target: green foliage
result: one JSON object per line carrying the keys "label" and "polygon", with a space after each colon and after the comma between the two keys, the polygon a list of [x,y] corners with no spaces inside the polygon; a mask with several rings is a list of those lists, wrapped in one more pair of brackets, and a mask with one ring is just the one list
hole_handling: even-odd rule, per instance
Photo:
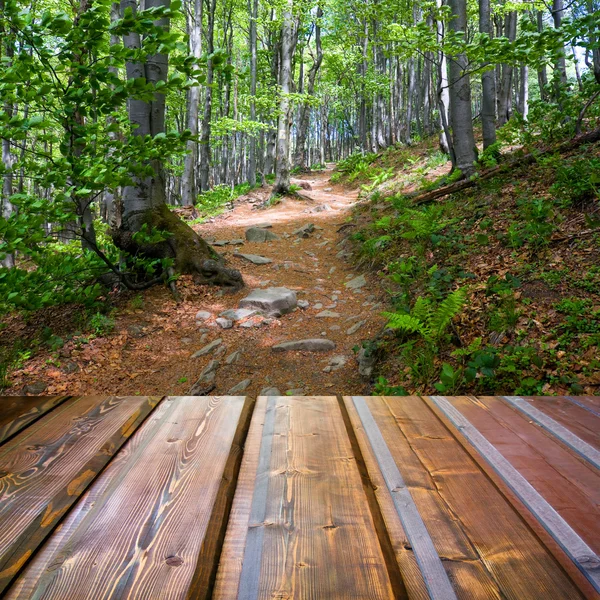
{"label": "green foliage", "polygon": [[507,233],[507,237],[508,245],[513,248],[519,248],[526,245],[534,252],[538,252],[550,243],[551,236],[556,227],[552,220],[554,216],[554,209],[551,203],[544,199],[540,198],[532,200],[526,198],[518,201],[520,220],[511,224]]}
{"label": "green foliage", "polygon": [[479,157],[480,164],[487,168],[491,168],[497,165],[499,160],[500,160],[502,143],[498,141],[489,146],[483,151]]}
{"label": "green foliage", "polygon": [[103,337],[113,332],[115,328],[115,322],[114,318],[104,314],[97,312],[89,318],[89,325],[92,331],[95,335],[99,337]]}
{"label": "green foliage", "polygon": [[600,200],[600,158],[579,156],[570,162],[561,161],[556,165],[555,174],[555,182],[551,189],[562,206],[582,205],[594,200]]}

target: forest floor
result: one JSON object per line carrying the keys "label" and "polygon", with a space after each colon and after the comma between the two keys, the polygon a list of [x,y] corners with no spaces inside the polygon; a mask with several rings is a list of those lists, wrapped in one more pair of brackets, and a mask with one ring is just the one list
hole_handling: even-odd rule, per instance
{"label": "forest floor", "polygon": [[[60,340],[54,347],[42,347],[10,375],[11,385],[4,393],[85,394],[164,394],[179,395],[187,393],[211,360],[219,360],[212,394],[225,394],[231,390],[252,396],[269,387],[299,395],[365,392],[368,384],[359,377],[355,355],[362,342],[380,332],[386,320],[380,315],[385,295],[373,282],[374,276],[366,273],[367,284],[355,290],[344,285],[361,274],[347,259],[343,234],[359,191],[330,183],[331,169],[302,176],[301,198],[285,198],[273,207],[261,208],[270,195],[270,187],[257,188],[236,201],[233,209],[194,227],[204,238],[213,241],[244,240],[243,245],[216,246],[230,264],[241,271],[247,287],[234,294],[225,294],[218,288],[198,285],[183,276],[177,283],[183,301],[177,304],[166,288],[158,286],[141,295],[126,295],[117,300],[109,318],[96,320],[96,334],[73,332],[75,319],[47,311],[26,322],[19,318],[9,321],[3,335],[27,337],[51,325],[53,338]],[[256,316],[223,330],[215,321],[224,310],[237,308],[239,301],[253,290],[284,286],[296,292],[299,301],[306,300],[309,306],[271,320]],[[335,349],[327,352],[271,351],[274,344],[311,338],[329,339],[335,343]],[[279,239],[266,242],[246,242],[245,229],[267,222]],[[234,255],[238,252],[271,258],[272,263],[256,265]],[[308,223],[316,228],[306,239],[292,233]],[[214,350],[194,359],[193,353],[220,339]],[[197,319],[199,310],[211,313],[207,320]]]}

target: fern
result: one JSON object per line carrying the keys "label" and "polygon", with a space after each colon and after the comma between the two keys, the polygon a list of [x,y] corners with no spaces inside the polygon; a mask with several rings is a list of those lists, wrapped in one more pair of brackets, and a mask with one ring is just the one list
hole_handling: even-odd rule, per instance
{"label": "fern", "polygon": [[404,314],[384,312],[383,314],[388,320],[387,327],[391,329],[398,330],[405,334],[419,333],[425,337],[427,332],[424,323],[417,318],[408,314]]}
{"label": "fern", "polygon": [[466,295],[463,288],[459,288],[447,296],[438,306],[436,310],[431,317],[428,324],[434,335],[438,337],[442,335],[449,325],[452,320],[461,310],[466,300]]}

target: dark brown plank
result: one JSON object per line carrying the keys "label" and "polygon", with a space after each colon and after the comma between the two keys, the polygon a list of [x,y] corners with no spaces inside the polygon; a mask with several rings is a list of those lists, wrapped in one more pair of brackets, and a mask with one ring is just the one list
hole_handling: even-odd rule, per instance
{"label": "dark brown plank", "polygon": [[[581,598],[581,594],[551,554],[450,431],[437,417],[421,398],[367,398],[366,402],[409,491],[453,585],[457,598],[511,598],[515,600],[557,598]],[[415,569],[413,552],[408,533],[392,501],[392,495],[384,480],[377,452],[373,450],[351,398],[346,398],[345,402],[358,438],[392,541],[395,545],[398,562],[412,598],[427,598],[422,569]]]}
{"label": "dark brown plank", "polygon": [[18,397],[0,397],[0,444],[4,443],[23,429],[55,407],[66,400],[68,396],[40,396],[36,397],[32,396]]}
{"label": "dark brown plank", "polygon": [[257,403],[247,441],[239,480],[219,568],[214,598],[219,599],[336,599],[389,599],[395,597],[355,459],[337,400],[332,397],[302,397],[268,398],[260,397]]}
{"label": "dark brown plank", "polygon": [[234,478],[230,462],[240,456],[241,432],[247,424],[247,412],[252,403],[241,397],[170,397],[165,399],[104,471],[70,513],[61,528],[54,534],[11,589],[6,598],[84,599],[113,598],[167,599],[206,598],[210,592],[210,579],[214,572],[219,551],[215,546],[226,515],[222,492]]}
{"label": "dark brown plank", "polygon": [[0,448],[0,594],[14,578],[48,535],[99,473],[159,402],[161,398],[133,397],[81,397],[70,399],[19,434]]}

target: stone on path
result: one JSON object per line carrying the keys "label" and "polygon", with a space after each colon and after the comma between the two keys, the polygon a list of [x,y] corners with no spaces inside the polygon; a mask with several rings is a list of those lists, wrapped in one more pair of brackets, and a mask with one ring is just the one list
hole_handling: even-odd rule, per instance
{"label": "stone on path", "polygon": [[308,308],[310,303],[306,300],[298,300],[297,305],[302,309]]}
{"label": "stone on path", "polygon": [[332,310],[325,310],[315,315],[316,318],[337,318],[341,315],[339,313],[331,311]]}
{"label": "stone on path", "polygon": [[229,355],[225,360],[225,363],[229,365],[237,363],[237,362],[241,356],[241,352],[239,351],[235,351]]}
{"label": "stone on path", "polygon": [[219,360],[211,360],[201,373],[198,379],[194,385],[194,387],[201,383],[214,381],[215,377],[216,371],[219,365]]}
{"label": "stone on path", "polygon": [[253,226],[249,228],[245,231],[245,236],[247,241],[252,242],[265,242],[280,239],[277,235],[270,231],[265,228]]}
{"label": "stone on path", "polygon": [[308,339],[285,342],[272,346],[272,350],[276,352],[291,351],[307,351],[314,352],[329,351],[335,349],[335,344],[333,341],[326,339],[320,339],[316,338],[314,339]]}
{"label": "stone on path", "polygon": [[196,317],[195,317],[197,321],[205,321],[211,318],[212,314],[208,311],[201,310],[196,313]]}
{"label": "stone on path", "polygon": [[233,321],[229,319],[222,317],[220,317],[216,319],[216,323],[223,329],[229,329],[233,327]]}
{"label": "stone on path", "polygon": [[193,354],[190,358],[197,358],[205,355],[209,353],[218,347],[222,343],[222,339],[218,338],[207,345]]}
{"label": "stone on path", "polygon": [[268,388],[264,388],[259,392],[258,396],[280,396],[282,395],[278,388],[274,387],[266,387]]}
{"label": "stone on path", "polygon": [[315,230],[315,226],[311,223],[308,223],[293,231],[293,234],[299,236],[299,237],[308,238],[311,233]]}
{"label": "stone on path", "polygon": [[265,289],[258,289],[254,290],[246,297],[240,301],[239,306],[243,308],[249,308],[261,311],[270,316],[278,316],[289,313],[297,306],[297,298],[295,292],[284,287],[273,287]]}
{"label": "stone on path", "polygon": [[233,254],[235,257],[242,258],[254,264],[259,265],[268,264],[273,262],[271,259],[257,255],[251,254],[239,253],[237,252]]}
{"label": "stone on path", "polygon": [[358,331],[366,322],[365,320],[360,320],[362,321],[359,321],[349,328],[346,332],[347,335],[352,335]]}
{"label": "stone on path", "polygon": [[323,308],[323,304],[319,302],[317,303],[315,303],[313,307],[314,308],[318,310]]}
{"label": "stone on path", "polygon": [[235,395],[240,393],[244,391],[251,383],[251,379],[245,379],[229,389],[226,395]]}
{"label": "stone on path", "polygon": [[351,289],[359,289],[368,284],[364,275],[361,275],[356,277],[345,283],[345,286]]}
{"label": "stone on path", "polygon": [[375,362],[375,353],[366,349],[362,347],[359,352],[357,358],[359,365],[359,373],[363,378],[368,379],[370,378],[372,373]]}
{"label": "stone on path", "polygon": [[220,317],[233,321],[237,321],[251,317],[257,314],[256,310],[242,308],[240,309],[229,309],[220,313]]}
{"label": "stone on path", "polygon": [[323,370],[323,372],[330,372],[335,371],[342,368],[347,362],[347,358],[343,355],[336,355],[331,358],[328,365]]}

